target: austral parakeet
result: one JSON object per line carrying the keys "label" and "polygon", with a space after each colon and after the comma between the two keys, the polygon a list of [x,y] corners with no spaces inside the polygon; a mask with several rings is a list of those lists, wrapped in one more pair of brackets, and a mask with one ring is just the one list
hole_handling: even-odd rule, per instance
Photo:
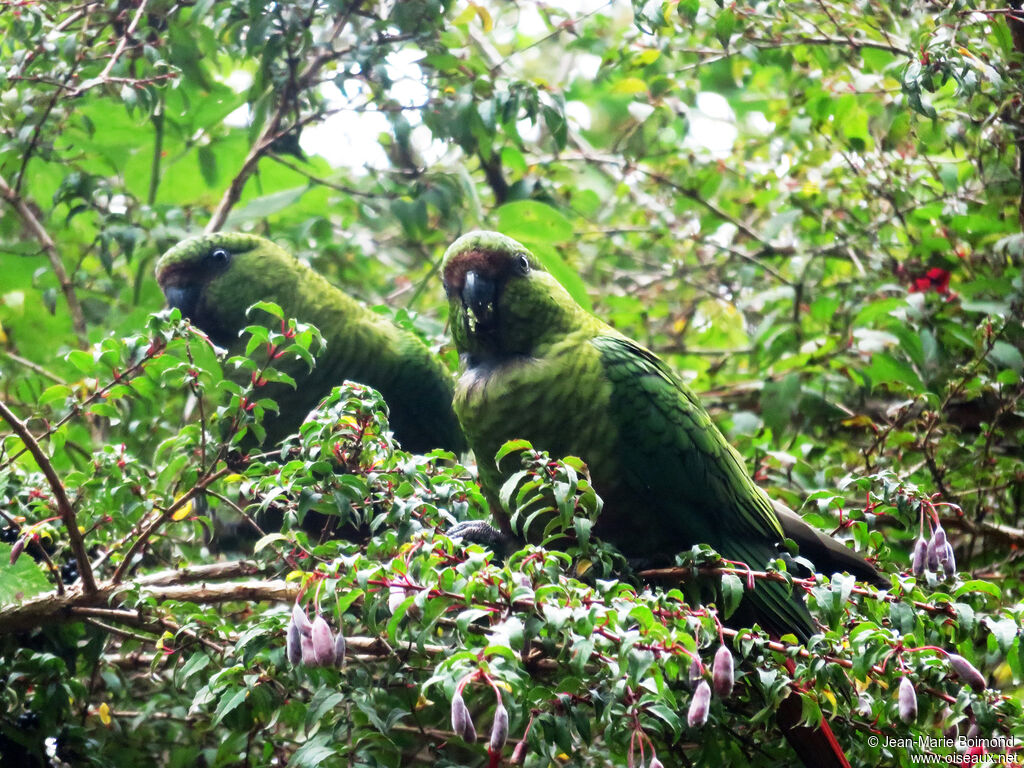
{"label": "austral parakeet", "polygon": [[[606,503],[594,532],[637,561],[665,561],[696,544],[709,544],[723,556],[759,570],[774,559],[789,556],[782,543],[787,536],[808,547],[821,569],[846,569],[868,578],[878,578],[873,568],[837,542],[809,527],[793,512],[780,517],[768,496],[752,481],[739,455],[721,434],[695,396],[657,356],[585,311],[521,244],[496,232],[475,232],[462,237],[447,250],[442,274],[450,305],[452,333],[464,366],[456,388],[455,408],[478,462],[481,484],[501,514],[495,496],[504,479],[492,459],[505,441],[521,437],[554,456],[578,455],[588,464],[594,486]],[[768,631],[808,638],[815,628],[801,598],[789,596],[783,584],[766,581],[749,596],[754,616]]]}
{"label": "austral parakeet", "polygon": [[246,316],[246,309],[258,301],[274,301],[286,315],[317,326],[328,344],[311,372],[303,364],[288,371],[297,381],[297,390],[281,385],[272,393],[281,409],[278,415],[267,414],[267,439],[273,443],[297,429],[308,412],[335,387],[347,379],[378,389],[389,406],[391,430],[404,449],[420,453],[439,447],[461,453],[466,443],[452,408],[453,379],[443,365],[416,336],[375,313],[328,282],[322,276],[267,239],[243,233],[215,233],[187,239],[163,254],[156,267],[157,278],[170,306],[176,307],[217,344],[238,355],[245,349],[239,332],[254,321]]}
{"label": "austral parakeet", "polygon": [[[450,306],[451,330],[463,363],[456,389],[455,408],[478,464],[481,484],[496,515],[503,515],[497,496],[505,478],[493,460],[502,443],[519,437],[556,457],[575,454],[587,463],[594,488],[606,502],[593,531],[632,559],[647,562],[666,561],[697,544],[709,544],[724,557],[760,570],[777,557],[791,557],[783,544],[784,536],[805,544],[820,570],[848,570],[877,581],[873,567],[832,539],[810,528],[796,513],[785,512],[783,525],[767,495],[752,481],[738,453],[725,439],[698,400],[657,356],[584,310],[527,249],[514,240],[495,232],[475,232],[459,238],[446,252],[442,275]],[[780,582],[762,581],[744,597],[743,616],[777,635],[792,633],[804,641],[816,631],[801,594],[791,594]],[[831,761],[813,750],[827,741],[820,730],[810,729],[811,739],[819,742],[809,751],[794,743],[803,758],[819,765],[844,765],[845,758]],[[498,519],[504,534],[510,533],[507,519]],[[787,737],[796,742],[796,730],[789,729]]]}

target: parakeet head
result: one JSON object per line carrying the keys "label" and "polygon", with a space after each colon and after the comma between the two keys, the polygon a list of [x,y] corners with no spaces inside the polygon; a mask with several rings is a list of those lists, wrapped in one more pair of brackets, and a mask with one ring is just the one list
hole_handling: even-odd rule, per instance
{"label": "parakeet head", "polygon": [[557,281],[543,267],[533,254],[518,242],[497,232],[477,231],[462,236],[449,247],[443,261],[442,276],[449,303],[453,337],[460,352],[477,361],[493,361],[536,354],[538,349],[572,325],[572,319],[584,312]]}
{"label": "parakeet head", "polygon": [[167,251],[159,260],[156,267],[156,277],[169,305],[178,309],[216,343],[226,347],[238,338],[239,331],[252,322],[244,315],[248,307],[261,300],[273,299],[283,306],[291,294],[289,287],[303,267],[294,257],[265,238],[245,233],[213,233],[187,239]]}

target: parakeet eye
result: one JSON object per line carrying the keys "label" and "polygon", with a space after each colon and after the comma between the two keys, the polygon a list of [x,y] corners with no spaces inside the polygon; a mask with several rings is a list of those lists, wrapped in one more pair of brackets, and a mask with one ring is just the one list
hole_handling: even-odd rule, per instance
{"label": "parakeet eye", "polygon": [[220,264],[226,263],[229,259],[229,252],[222,248],[217,248],[210,252],[210,260],[215,263]]}
{"label": "parakeet eye", "polygon": [[530,272],[530,264],[528,256],[525,254],[521,254],[518,259],[517,265],[517,269],[520,274],[525,275]]}

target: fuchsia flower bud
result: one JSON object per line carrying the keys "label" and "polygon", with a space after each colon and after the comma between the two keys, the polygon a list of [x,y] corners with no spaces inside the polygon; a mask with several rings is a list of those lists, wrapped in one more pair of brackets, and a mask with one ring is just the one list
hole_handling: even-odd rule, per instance
{"label": "fuchsia flower bud", "polygon": [[693,690],[703,677],[703,670],[701,662],[698,658],[694,657],[691,662],[688,675],[689,687]]}
{"label": "fuchsia flower bud", "polygon": [[517,743],[509,760],[509,765],[521,765],[525,757],[525,754],[527,743],[525,739]]}
{"label": "fuchsia flower bud", "polygon": [[402,586],[392,585],[389,587],[388,606],[392,614],[396,613],[399,608],[407,597],[406,591]]}
{"label": "fuchsia flower bud", "polygon": [[927,554],[927,569],[937,573],[940,567],[938,556],[938,551],[936,546],[934,536],[928,541]]}
{"label": "fuchsia flower bud", "polygon": [[311,636],[311,632],[300,630],[300,639],[301,663],[305,666],[316,666],[318,662],[314,650]]}
{"label": "fuchsia flower bud", "polygon": [[297,602],[293,607],[292,612],[292,620],[299,628],[301,630],[308,632],[311,628],[311,624],[305,611]]}
{"label": "fuchsia flower bud", "polygon": [[943,570],[944,575],[948,578],[952,578],[956,572],[956,566],[955,557],[952,545],[947,541],[943,551],[940,555],[939,559]]}
{"label": "fuchsia flower bud", "polygon": [[979,693],[985,690],[987,686],[986,680],[979,670],[972,665],[968,660],[957,654],[949,654],[948,658],[951,666],[964,683],[968,685],[975,691]]}
{"label": "fuchsia flower bud", "polygon": [[506,709],[500,699],[496,707],[489,742],[489,750],[493,753],[497,753],[501,751],[507,739],[509,727],[509,717]]}
{"label": "fuchsia flower bud", "polygon": [[335,643],[333,634],[324,618],[318,614],[312,622],[311,635],[312,648],[317,665],[325,666],[333,664],[334,659],[334,649]]}
{"label": "fuchsia flower bud", "polygon": [[708,719],[711,694],[711,689],[706,680],[702,680],[698,685],[696,690],[693,696],[688,710],[687,719],[688,723],[691,728],[698,728],[703,726]]}
{"label": "fuchsia flower bud", "polygon": [[289,661],[293,666],[297,666],[302,660],[301,637],[301,630],[294,620],[290,620],[288,624],[286,645],[287,657]]}
{"label": "fuchsia flower bud", "polygon": [[14,565],[19,558],[28,540],[28,536],[21,536],[14,544],[11,549],[10,560],[10,565]]}
{"label": "fuchsia flower bud", "polygon": [[477,738],[476,730],[473,724],[471,716],[460,691],[456,691],[452,699],[451,708],[451,717],[452,727],[455,733],[461,736],[466,742],[471,743],[475,742]]}
{"label": "fuchsia flower bud", "polygon": [[925,574],[928,555],[928,544],[924,538],[920,537],[916,542],[913,552],[911,571],[914,576],[919,578]]}
{"label": "fuchsia flower bud", "polygon": [[898,706],[900,718],[906,723],[910,723],[917,719],[918,710],[916,693],[913,685],[908,677],[904,676],[901,680],[898,691]]}
{"label": "fuchsia flower bud", "polygon": [[345,638],[340,627],[335,640],[333,659],[334,666],[340,669],[344,666],[345,661],[346,645]]}
{"label": "fuchsia flower bud", "polygon": [[733,690],[734,680],[734,667],[733,656],[727,647],[723,644],[719,648],[715,655],[713,663],[712,678],[715,692],[722,698],[728,698]]}

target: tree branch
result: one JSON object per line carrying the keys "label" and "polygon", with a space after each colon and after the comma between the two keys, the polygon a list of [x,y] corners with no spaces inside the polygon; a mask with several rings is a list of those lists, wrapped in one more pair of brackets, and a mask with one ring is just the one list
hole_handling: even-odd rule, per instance
{"label": "tree branch", "polygon": [[9,423],[16,434],[22,439],[46,478],[54,495],[58,512],[67,531],[72,551],[77,559],[79,572],[84,593],[89,596],[96,592],[97,588],[82,536],[79,530],[75,513],[59,477],[48,458],[28,428],[4,403],[0,400],[0,415]]}
{"label": "tree branch", "polygon": [[322,67],[338,55],[332,49],[332,44],[347,24],[352,14],[358,9],[363,0],[354,0],[345,12],[339,16],[324,44],[327,52],[314,57],[305,70],[294,83],[289,85],[281,95],[277,107],[253,144],[239,170],[230,183],[204,230],[208,233],[215,232],[222,228],[231,210],[238,202],[247,181],[255,171],[259,161],[270,149],[274,142],[292,128],[290,127],[282,131],[281,127],[297,93],[311,85]]}
{"label": "tree branch", "polygon": [[119,41],[115,50],[97,79],[101,81],[105,81],[125,49],[129,39],[134,33],[141,19],[145,12],[148,0],[141,0],[135,15]]}
{"label": "tree branch", "polygon": [[[133,582],[143,595],[159,602],[182,601],[211,604],[240,600],[288,602],[294,601],[302,585],[281,580],[210,583],[215,580],[235,578],[259,572],[260,567],[252,561],[235,561],[160,572],[140,577]],[[118,593],[125,591],[126,585],[109,580],[98,585],[91,594],[75,589],[60,595],[52,591],[0,612],[0,634],[22,631],[55,622],[76,620],[86,617],[136,626],[153,623],[137,611],[115,607],[119,604]]]}
{"label": "tree branch", "polygon": [[23,197],[14,191],[4,178],[0,175],[0,194],[15,210],[29,231],[42,247],[48,258],[67,302],[78,344],[81,349],[87,349],[88,343],[85,319],[73,286],[62,261],[55,242],[43,226]]}

